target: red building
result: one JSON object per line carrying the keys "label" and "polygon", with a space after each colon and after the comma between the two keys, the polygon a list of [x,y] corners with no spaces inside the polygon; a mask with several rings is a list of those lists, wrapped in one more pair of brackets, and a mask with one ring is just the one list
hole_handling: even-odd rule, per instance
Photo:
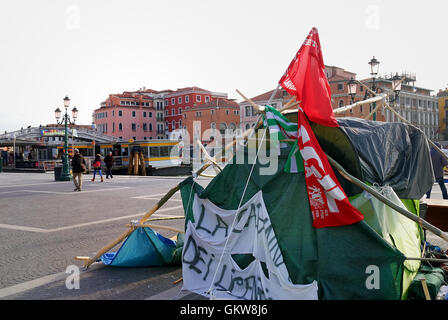
{"label": "red building", "polygon": [[187,88],[182,88],[170,93],[165,96],[165,113],[166,127],[170,133],[171,132],[177,129],[186,129],[182,122],[182,113],[186,110],[204,103],[209,103],[214,97],[227,98],[227,94],[220,93],[216,93],[197,87],[185,87]]}

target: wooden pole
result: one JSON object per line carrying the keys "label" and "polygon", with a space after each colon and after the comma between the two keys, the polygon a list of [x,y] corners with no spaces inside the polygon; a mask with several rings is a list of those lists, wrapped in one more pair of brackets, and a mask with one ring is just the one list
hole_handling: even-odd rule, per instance
{"label": "wooden pole", "polygon": [[139,171],[142,176],[146,176],[146,168],[143,152],[139,152],[140,164],[140,169]]}
{"label": "wooden pole", "polygon": [[128,167],[128,175],[131,175],[133,171],[133,157],[134,155],[132,151],[129,156]]}
{"label": "wooden pole", "polygon": [[87,268],[104,254],[120,243],[130,235],[135,229],[134,227],[130,228],[115,240],[104,247],[92,258],[91,258],[84,263],[84,267]]}
{"label": "wooden pole", "polygon": [[149,227],[153,229],[159,229],[171,231],[179,233],[185,233],[185,231],[172,227],[162,225],[144,224],[128,224],[125,226],[132,227]]}
{"label": "wooden pole", "polygon": [[386,94],[376,95],[375,97],[360,101],[358,101],[350,105],[338,108],[333,110],[333,113],[338,114],[338,113],[342,113],[354,108],[355,107],[361,105],[375,102],[386,98]]}
{"label": "wooden pole", "polygon": [[[101,249],[94,257],[90,259],[85,262],[84,267],[87,268],[98,259],[102,255],[107,252],[120,243],[130,235],[135,229],[134,227],[130,227],[129,229],[115,240]],[[139,220],[139,224],[144,224],[149,218],[153,214],[171,198],[180,188],[180,184],[176,185],[176,186],[169,190],[167,194],[161,199]],[[242,137],[247,136],[261,125],[262,125],[262,120],[260,116],[255,127],[246,130],[242,135]],[[237,140],[235,139],[227,145],[224,149],[219,151],[215,157],[217,157],[237,143]],[[208,162],[196,171],[196,176],[201,175],[212,163]]]}
{"label": "wooden pole", "polygon": [[381,105],[382,104],[378,104],[364,119],[367,120],[378,110]]}
{"label": "wooden pole", "polygon": [[426,281],[425,279],[420,279],[422,286],[425,296],[426,300],[431,300],[431,295],[430,297],[429,291],[427,286]]}
{"label": "wooden pole", "polygon": [[404,209],[392,202],[388,199],[378,192],[355,177],[346,172],[344,168],[340,165],[332,158],[326,154],[329,161],[341,174],[346,179],[359,187],[372,195],[399,213],[403,215],[417,223],[424,228],[430,231],[436,235],[440,237],[446,241],[448,241],[448,234],[446,234],[441,230],[427,222],[427,221]]}

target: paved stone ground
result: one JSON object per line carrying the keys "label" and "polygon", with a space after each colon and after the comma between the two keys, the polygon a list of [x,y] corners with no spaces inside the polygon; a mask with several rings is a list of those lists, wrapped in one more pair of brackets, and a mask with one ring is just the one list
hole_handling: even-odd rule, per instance
{"label": "paved stone ground", "polygon": [[[74,256],[92,256],[101,248],[119,236],[127,229],[125,225],[130,221],[139,218],[146,212],[170,189],[185,177],[140,177],[116,176],[112,179],[92,182],[89,175],[84,176],[83,192],[73,192],[74,187],[72,182],[56,182],[52,173],[8,173],[2,172],[0,178],[0,295],[14,292],[5,299],[144,299],[174,286],[173,282],[181,277],[181,268],[142,268],[138,269],[104,268],[82,274],[81,290],[66,290],[65,279],[68,275],[63,275],[62,280],[42,286],[34,290],[20,291],[20,287],[33,288],[37,279],[65,272],[68,265],[82,266],[82,262],[74,260]],[[175,216],[183,216],[179,192],[152,217]],[[164,225],[182,228],[184,220],[163,221]],[[175,236],[175,232],[158,230],[161,234],[167,237]],[[210,179],[204,179],[204,187]]]}
{"label": "paved stone ground", "polygon": [[[173,284],[182,276],[180,267],[160,268],[121,268],[105,267],[99,263],[82,272],[79,290],[68,290],[65,283],[68,276],[65,272],[67,267],[71,265],[82,267],[82,262],[74,260],[75,256],[92,256],[101,248],[116,238],[126,230],[126,223],[141,216],[148,210],[170,189],[183,179],[183,177],[140,177],[118,176],[104,182],[90,181],[91,176],[85,176],[83,192],[73,192],[73,182],[56,182],[52,173],[8,173],[2,172],[0,179],[0,299],[76,299],[83,300],[112,299],[116,300],[169,299],[201,299],[201,297],[181,291],[181,284]],[[179,192],[153,216],[183,216]],[[428,232],[426,240],[447,250],[448,243]],[[184,220],[164,221],[163,224],[181,228]],[[432,197],[441,198],[440,190],[434,185]],[[166,237],[175,236],[174,232],[159,230]],[[204,188],[210,180],[205,178],[200,180]]]}

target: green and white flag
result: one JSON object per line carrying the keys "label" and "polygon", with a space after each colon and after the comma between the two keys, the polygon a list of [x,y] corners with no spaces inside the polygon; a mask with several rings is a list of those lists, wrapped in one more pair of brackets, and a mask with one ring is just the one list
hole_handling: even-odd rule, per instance
{"label": "green and white flag", "polygon": [[[276,109],[270,106],[266,105],[265,107],[264,122],[265,126],[269,129],[271,139],[271,143],[279,142],[286,139],[293,139],[297,141],[293,142],[287,142],[292,148],[287,161],[284,168],[285,172],[293,173],[302,172],[304,171],[303,162],[297,142],[298,130],[297,124],[290,121],[284,116]],[[276,146],[279,148],[282,146],[282,142]]]}

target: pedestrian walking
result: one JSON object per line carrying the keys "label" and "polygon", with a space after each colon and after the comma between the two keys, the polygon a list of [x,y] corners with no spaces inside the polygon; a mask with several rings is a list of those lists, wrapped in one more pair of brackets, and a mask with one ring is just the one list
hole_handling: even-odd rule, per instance
{"label": "pedestrian walking", "polygon": [[[448,162],[439,152],[439,151],[432,147],[431,152],[431,158],[435,180],[439,185],[442,192],[443,199],[448,199],[448,194],[444,181],[444,166],[448,166]],[[427,198],[430,198],[432,187],[427,193]],[[437,147],[441,148],[441,147],[440,143],[435,143]]]}
{"label": "pedestrian walking", "polygon": [[92,181],[95,181],[95,178],[97,173],[99,174],[101,178],[101,182],[103,182],[104,181],[101,169],[101,155],[99,154],[98,153],[95,157],[94,161],[92,165],[94,169],[94,171]]}
{"label": "pedestrian walking", "polygon": [[113,167],[114,159],[112,151],[109,151],[105,158],[104,157],[104,161],[106,165],[106,179],[110,178],[108,177],[113,178],[111,170],[112,165]]}
{"label": "pedestrian walking", "polygon": [[84,157],[80,154],[78,149],[74,148],[74,155],[72,159],[72,166],[73,180],[75,187],[74,191],[81,191],[82,189],[82,174],[85,172],[86,168],[86,163]]}

